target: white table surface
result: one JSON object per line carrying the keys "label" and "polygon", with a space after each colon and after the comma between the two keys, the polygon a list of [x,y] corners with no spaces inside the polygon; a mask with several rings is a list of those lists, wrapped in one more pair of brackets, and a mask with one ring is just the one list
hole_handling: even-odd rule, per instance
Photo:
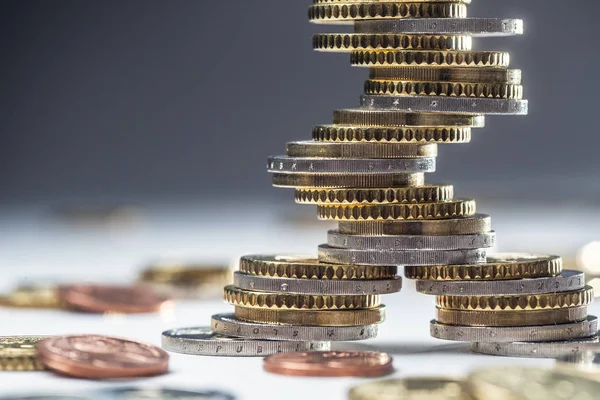
{"label": "white table surface", "polygon": [[[299,216],[293,225],[282,218],[283,212],[298,208],[250,208],[246,218],[222,217],[223,213],[200,211],[188,204],[175,207],[144,207],[122,219],[89,223],[68,222],[44,208],[7,208],[0,212],[0,289],[7,291],[16,283],[27,280],[127,282],[133,279],[146,261],[159,259],[208,260],[233,260],[244,253],[315,253],[317,244],[325,241],[326,228],[334,225],[305,219],[313,210]],[[282,400],[307,399],[345,399],[347,390],[366,379],[285,377],[264,373],[261,358],[234,358],[200,357],[171,353],[169,375],[130,381],[103,382],[63,378],[48,372],[0,372],[0,394],[89,390],[117,386],[164,386],[193,389],[221,389],[233,393],[240,399]],[[383,297],[388,307],[388,319],[380,328],[380,334],[376,339],[348,345],[359,347],[366,346],[391,353],[394,357],[395,377],[426,375],[447,375],[460,376],[477,367],[493,365],[523,363],[546,366],[554,364],[552,360],[512,359],[469,354],[466,344],[436,340],[429,337],[429,321],[434,315],[434,298],[415,292],[413,283],[407,280],[401,293]],[[175,327],[210,325],[210,315],[220,312],[231,312],[233,308],[218,299],[204,301],[179,302],[172,312],[151,315],[117,316],[88,315],[56,310],[0,309],[0,335],[92,333],[122,336],[159,344],[161,331]],[[499,250],[542,252],[570,254],[578,247],[598,237],[600,214],[596,209],[583,206],[549,205],[544,207],[534,204],[527,210],[507,203],[487,206],[481,211],[493,214],[493,228],[498,232]],[[598,313],[598,305],[593,305],[590,311]]]}

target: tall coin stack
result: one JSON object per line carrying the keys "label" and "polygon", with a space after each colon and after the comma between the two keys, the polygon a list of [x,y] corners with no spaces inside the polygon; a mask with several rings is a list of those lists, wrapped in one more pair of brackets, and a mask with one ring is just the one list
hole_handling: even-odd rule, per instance
{"label": "tall coin stack", "polygon": [[[496,244],[489,216],[476,213],[474,199],[454,199],[453,186],[425,184],[424,173],[434,171],[438,144],[469,143],[472,129],[484,126],[484,114],[521,115],[527,114],[527,101],[523,99],[520,70],[509,69],[509,53],[471,50],[473,36],[506,36],[523,34],[522,20],[466,17],[469,0],[374,1],[362,0],[315,0],[308,12],[313,23],[354,24],[354,34],[316,34],[312,41],[317,51],[350,52],[352,65],[370,68],[359,109],[334,110],[333,124],[314,126],[313,140],[288,143],[286,156],[270,158],[268,165],[276,187],[294,187],[297,203],[317,205],[319,219],[340,221],[338,230],[328,232],[328,244],[319,246],[319,262],[361,265],[373,267],[404,266],[406,278],[417,279],[418,292],[437,295],[437,319],[431,322],[431,336],[449,340],[472,341],[473,351],[507,355],[554,353],[585,343],[596,343],[597,319],[587,315],[587,306],[593,299],[592,289],[585,286],[582,272],[563,271],[560,257],[530,254],[499,254],[486,256],[486,250]],[[555,341],[572,340],[561,345]]]}

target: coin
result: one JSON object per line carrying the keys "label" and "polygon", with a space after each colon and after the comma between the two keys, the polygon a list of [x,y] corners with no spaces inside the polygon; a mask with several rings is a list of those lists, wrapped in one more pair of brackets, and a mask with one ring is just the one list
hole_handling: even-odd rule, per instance
{"label": "coin", "polygon": [[355,326],[379,324],[385,320],[385,306],[368,309],[348,310],[329,311],[331,310],[320,311],[298,310],[274,310],[256,309],[241,307],[235,307],[235,316],[242,320],[253,322],[271,324],[281,324],[311,326]]}
{"label": "coin", "polygon": [[330,346],[330,342],[277,341],[269,340],[238,339],[214,334],[208,327],[198,327],[196,328],[182,328],[166,331],[162,333],[162,347],[168,351],[186,354],[212,356],[264,356],[284,352],[316,350],[328,350]]}
{"label": "coin", "polygon": [[229,285],[224,288],[224,299],[231,304],[250,308],[285,309],[329,310],[355,309],[362,308],[371,308],[380,306],[380,295],[308,295],[277,293],[273,293],[245,290]]}
{"label": "coin", "polygon": [[218,314],[212,316],[211,324],[211,328],[214,333],[219,335],[255,339],[279,340],[292,341],[348,341],[369,339],[377,336],[378,328],[377,324],[362,326],[329,326],[325,327],[321,326],[310,326],[256,323],[242,320],[237,318],[232,314]]}
{"label": "coin", "polygon": [[398,174],[305,174],[273,173],[273,186],[280,187],[289,187],[296,188],[300,187],[319,188],[352,188],[356,187],[369,188],[389,187],[422,186],[424,183],[424,173]]}
{"label": "coin", "polygon": [[558,309],[590,305],[594,299],[594,292],[591,286],[587,286],[581,290],[565,292],[537,294],[528,294],[513,296],[436,296],[436,306],[441,308],[459,310],[467,310],[508,311],[554,309]]}
{"label": "coin", "polygon": [[384,380],[362,384],[352,387],[349,392],[349,400],[473,400],[469,392],[466,382],[456,379],[441,377],[428,377],[426,378],[414,377],[409,378]]}
{"label": "coin", "polygon": [[440,308],[436,308],[436,318],[437,322],[450,325],[507,327],[510,326],[528,326],[541,325],[560,324],[583,321],[587,318],[587,306],[574,307],[561,309],[518,311],[481,311],[459,310],[452,310]]}
{"label": "coin", "polygon": [[385,144],[391,143],[410,144],[416,144],[437,143],[441,144],[458,143],[469,143],[471,140],[471,127],[373,127],[330,125],[319,125],[312,128],[312,132],[313,140],[323,142],[331,142],[354,143],[369,142]]}
{"label": "coin", "polygon": [[500,83],[484,83],[462,82],[436,81],[415,81],[393,80],[369,80],[365,82],[364,91],[366,95],[407,96],[417,95],[418,96],[444,96],[464,98],[516,99],[522,99],[523,95],[523,86],[519,85]]}
{"label": "coin", "polygon": [[525,278],[534,278],[554,276],[562,272],[562,258],[557,256],[522,253],[497,253],[488,255],[486,263],[467,265],[414,266],[405,268],[405,276],[409,279],[447,281],[496,280],[507,280]]}
{"label": "coin", "polygon": [[324,23],[329,24],[333,23],[346,24],[351,24],[355,20],[369,19],[406,18],[451,18],[453,17],[462,18],[466,17],[467,9],[466,5],[453,3],[443,2],[434,3],[426,2],[409,2],[401,1],[393,3],[384,3],[364,1],[365,2],[354,2],[347,4],[314,4],[309,7],[309,20],[314,23]]}
{"label": "coin", "polygon": [[221,391],[213,390],[194,391],[169,388],[139,387],[122,387],[118,388],[105,389],[99,392],[101,396],[105,396],[107,399],[120,400],[175,400],[179,399],[188,400],[236,400],[233,395]]}
{"label": "coin", "polygon": [[46,394],[24,395],[15,394],[8,397],[0,397],[0,400],[98,400],[97,397],[90,397],[83,395],[56,394]]}
{"label": "coin", "polygon": [[435,171],[435,158],[431,157],[421,158],[393,159],[351,159],[321,158],[276,156],[269,158],[267,167],[269,172],[276,173],[299,174],[382,174],[390,175],[391,174],[402,174],[433,172]]}
{"label": "coin", "polygon": [[415,113],[406,111],[388,110],[343,109],[334,110],[333,119],[333,123],[340,125],[365,126],[372,127],[382,126],[389,127],[483,127],[485,123],[484,116],[440,114]]}
{"label": "coin", "polygon": [[371,189],[351,188],[334,189],[304,188],[296,189],[295,194],[296,203],[307,204],[384,204],[407,203],[432,202],[448,201],[453,198],[453,185],[425,185],[427,186],[396,188],[375,188]]}
{"label": "coin", "polygon": [[393,372],[392,358],[388,354],[373,352],[349,351],[327,351],[323,352],[300,352],[279,354],[266,357],[264,361],[264,370],[271,373],[283,375],[299,376],[340,377],[345,376],[374,377],[386,375]]}
{"label": "coin", "polygon": [[397,267],[374,267],[345,264],[334,264],[321,262],[315,257],[307,255],[248,255],[240,257],[239,267],[239,271],[243,273],[252,275],[279,278],[316,279],[338,279],[342,280],[351,279],[361,280],[382,279],[387,279],[394,278],[397,274]]}
{"label": "coin", "polygon": [[332,158],[384,159],[393,158],[412,158],[433,157],[437,157],[437,144],[410,144],[388,143],[330,143],[311,141],[288,142],[286,154],[289,157],[297,157],[304,158],[309,157]]}
{"label": "coin", "polygon": [[39,341],[49,338],[47,336],[0,336],[0,370],[5,371],[28,371],[43,370],[44,366],[38,359],[36,346]]}
{"label": "coin", "polygon": [[131,340],[113,337],[97,335],[74,335],[51,338],[40,341],[37,345],[40,360],[46,368],[68,376],[93,379],[103,379],[150,376],[164,374],[168,369],[168,354],[155,346]]}
{"label": "coin", "polygon": [[324,262],[348,263],[370,265],[400,265],[404,266],[417,265],[436,265],[440,264],[469,263],[485,262],[486,258],[486,253],[485,249],[447,250],[442,251],[432,250],[412,250],[388,252],[379,250],[361,250],[334,248],[327,245],[320,245],[318,250],[319,254],[319,259]]}
{"label": "coin", "polygon": [[519,327],[493,327],[457,326],[441,324],[434,320],[431,321],[430,328],[431,336],[440,339],[462,341],[491,342],[542,341],[558,341],[584,337],[589,337],[595,335],[598,330],[598,319],[594,316],[588,316],[586,320],[572,323]]}
{"label": "coin", "polygon": [[41,283],[36,283],[34,284],[27,284],[19,285],[8,294],[3,300],[1,305],[20,308],[46,308],[53,309],[62,307],[58,294],[58,290],[56,285]]}
{"label": "coin", "polygon": [[421,280],[416,281],[416,290],[422,293],[435,295],[474,296],[478,295],[483,296],[492,293],[496,295],[513,295],[528,294],[549,293],[571,291],[582,289],[585,285],[584,275],[581,271],[567,270],[563,270],[558,276],[505,280],[465,281],[443,281]]}
{"label": "coin", "polygon": [[313,49],[318,51],[337,52],[348,52],[354,50],[427,50],[431,49],[436,50],[471,50],[472,44],[470,36],[418,35],[392,34],[353,34],[321,33],[313,36]]}
{"label": "coin", "polygon": [[375,236],[382,235],[451,235],[474,234],[483,233],[491,231],[491,220],[490,216],[483,214],[475,214],[474,216],[441,220],[417,220],[395,221],[339,221],[339,232],[343,234],[371,235]]}
{"label": "coin", "polygon": [[373,68],[369,70],[369,79],[374,80],[416,81],[439,82],[437,81],[447,82],[495,83],[516,85],[520,85],[522,81],[522,71],[518,69],[513,69],[497,68],[493,69],[485,68],[464,68],[457,67],[447,68],[416,66],[406,66],[402,67],[383,67]]}
{"label": "coin", "polygon": [[354,31],[357,33],[381,34],[385,33],[422,34],[460,35],[477,36],[507,36],[523,34],[523,21],[519,19],[477,18],[428,18],[426,19],[418,19],[404,20],[400,19],[374,20],[370,21],[366,20],[356,21],[354,25]]}
{"label": "coin", "polygon": [[402,285],[402,281],[400,277],[396,277],[391,279],[375,280],[327,280],[282,278],[262,277],[235,272],[233,285],[241,289],[271,292],[281,292],[299,294],[305,294],[354,295],[363,295],[386,294],[400,292]]}
{"label": "coin", "polygon": [[352,205],[344,204],[321,204],[317,206],[318,219],[326,220],[349,221],[394,220],[433,219],[450,219],[458,217],[473,216],[476,211],[476,205],[474,200],[468,199],[457,199],[443,202],[421,203],[367,204]]}
{"label": "coin", "polygon": [[[370,68],[406,66],[448,67],[508,68],[510,61],[509,53],[492,51],[451,51],[417,50],[387,51],[382,50],[355,50],[351,52],[351,64],[355,66],[370,67]],[[406,110],[413,112],[422,110]]]}
{"label": "coin", "polygon": [[361,106],[365,109],[392,110],[408,110],[422,112],[456,113],[473,114],[493,114],[516,115],[526,115],[528,112],[528,100],[509,99],[475,98],[455,97],[433,96],[393,96],[363,95],[361,98]]}
{"label": "coin", "polygon": [[588,350],[598,350],[600,347],[598,336],[587,338],[582,338],[570,340],[549,342],[535,342],[487,343],[473,342],[470,347],[471,351],[476,353],[501,356],[514,357],[543,358],[555,358],[579,353]]}
{"label": "coin", "polygon": [[384,236],[350,235],[343,234],[331,229],[328,233],[328,245],[332,247],[349,249],[364,250],[394,251],[413,250],[449,250],[486,248],[495,246],[495,232],[492,231],[487,233],[468,235],[429,236],[425,235],[388,235]]}
{"label": "coin", "polygon": [[147,288],[132,286],[117,286],[80,284],[78,285],[69,285],[60,287],[59,294],[61,301],[65,307],[85,312],[102,313],[112,312],[121,313],[143,313],[156,312],[160,310],[167,300]]}

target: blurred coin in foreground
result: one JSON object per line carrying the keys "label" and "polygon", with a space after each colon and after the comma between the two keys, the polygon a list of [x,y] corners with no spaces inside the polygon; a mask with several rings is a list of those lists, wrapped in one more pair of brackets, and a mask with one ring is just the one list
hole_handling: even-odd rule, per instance
{"label": "blurred coin in foreground", "polygon": [[464,381],[448,378],[416,378],[394,379],[385,380],[363,384],[351,388],[349,392],[349,399],[352,400],[472,400]]}
{"label": "blurred coin in foreground", "polygon": [[106,399],[121,400],[235,400],[234,396],[230,394],[216,390],[196,391],[167,388],[155,388],[133,387],[124,387],[122,388],[108,389],[100,392],[100,396],[106,396]]}
{"label": "blurred coin in foreground", "polygon": [[45,368],[38,358],[38,352],[36,346],[39,341],[49,338],[48,336],[5,336],[0,338],[0,370],[5,371],[31,371],[42,370]]}

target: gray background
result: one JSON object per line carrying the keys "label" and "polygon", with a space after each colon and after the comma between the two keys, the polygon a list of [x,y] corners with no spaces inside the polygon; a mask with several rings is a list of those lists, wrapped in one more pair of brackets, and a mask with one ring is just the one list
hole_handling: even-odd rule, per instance
{"label": "gray background", "polygon": [[[349,67],[349,55],[314,53],[311,48],[311,34],[320,31],[349,30],[345,27],[310,26],[305,15],[309,1],[113,0],[92,1],[66,0],[0,0],[0,187],[4,203],[151,199],[206,199],[222,193],[289,200],[291,193],[271,188],[264,166],[267,155],[284,153],[285,141],[309,139],[312,124],[329,123],[333,108],[356,107],[367,70]],[[476,130],[472,144],[441,147],[437,173],[429,181],[451,181],[462,195],[557,197],[595,196],[599,191],[595,172],[600,165],[596,117],[600,82],[597,78],[600,2],[596,0],[559,1],[551,0],[473,0],[469,16],[517,17],[526,19],[525,37],[480,40],[475,45],[480,49],[511,51],[513,68],[523,68],[526,97],[531,101],[529,117],[489,117],[486,128]]]}

